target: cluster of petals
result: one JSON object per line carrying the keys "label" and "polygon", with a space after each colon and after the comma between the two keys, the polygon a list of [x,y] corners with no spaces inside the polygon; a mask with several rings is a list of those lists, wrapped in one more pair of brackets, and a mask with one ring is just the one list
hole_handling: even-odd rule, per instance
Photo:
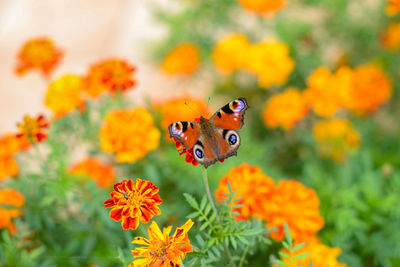
{"label": "cluster of petals", "polygon": [[388,3],[386,9],[386,14],[389,16],[393,16],[399,13],[400,13],[400,0],[388,0]]}
{"label": "cluster of petals", "polygon": [[93,158],[87,158],[70,167],[69,173],[76,175],[85,176],[92,180],[96,181],[99,187],[110,187],[114,183],[115,179],[115,172],[113,166],[103,163],[97,159]]}
{"label": "cluster of petals", "polygon": [[168,74],[173,75],[189,75],[195,72],[199,67],[200,62],[199,49],[195,44],[189,43],[182,43],[169,52],[165,57],[162,62],[161,67],[162,71]]}
{"label": "cluster of petals", "polygon": [[112,208],[110,212],[110,217],[116,221],[121,221],[122,228],[125,230],[131,229],[136,230],[139,225],[139,222],[146,223],[155,215],[161,214],[161,211],[158,207],[162,201],[158,194],[159,190],[151,181],[144,180],[137,178],[136,181],[128,180],[124,180],[114,185],[114,191],[110,193],[110,198],[104,202],[105,208]]}
{"label": "cluster of petals", "polygon": [[387,50],[394,51],[398,50],[400,46],[400,22],[393,22],[388,25],[383,34],[381,37],[381,42],[382,44]]}
{"label": "cluster of petals", "polygon": [[172,226],[165,228],[164,227],[162,232],[155,221],[153,221],[148,229],[148,239],[143,237],[135,237],[132,243],[143,246],[131,250],[135,260],[128,266],[131,267],[152,266],[157,267],[180,267],[187,253],[192,252],[193,250],[188,237],[188,232],[194,224],[190,218],[183,226],[177,228],[173,235],[170,236]]}
{"label": "cluster of petals", "polygon": [[80,76],[71,74],[67,74],[50,83],[47,89],[45,97],[45,105],[53,112],[56,117],[61,117],[77,108],[83,108],[85,103],[84,94],[84,81]]}
{"label": "cluster of petals", "polygon": [[350,121],[343,119],[331,119],[329,120],[320,120],[314,125],[313,132],[314,139],[316,140],[317,146],[319,152],[322,157],[332,158],[334,161],[341,162],[346,159],[346,154],[349,150],[353,150],[358,148],[360,144],[360,136],[358,132],[354,129]]}
{"label": "cluster of petals", "polygon": [[43,141],[47,138],[47,134],[44,129],[45,129],[49,126],[49,122],[47,121],[43,115],[39,115],[34,118],[28,115],[25,115],[22,123],[18,123],[17,126],[18,127],[20,131],[16,136],[20,138],[26,138],[32,142],[39,142]]}
{"label": "cluster of petals", "polygon": [[19,51],[17,58],[16,72],[18,75],[22,75],[29,71],[36,70],[41,72],[43,76],[48,77],[50,76],[56,66],[60,61],[63,54],[60,49],[56,47],[52,40],[45,38],[36,38],[28,41],[23,45]]}
{"label": "cluster of petals", "polygon": [[267,16],[272,14],[278,11],[283,8],[286,4],[286,0],[239,0],[241,6],[245,9],[253,13]]}
{"label": "cluster of petals", "polygon": [[16,134],[7,134],[0,137],[0,181],[8,177],[12,177],[18,175],[18,167],[17,163],[13,157],[16,154],[21,150],[28,148],[31,144],[27,138],[19,138],[14,135]]}
{"label": "cluster of petals", "polygon": [[291,87],[281,93],[277,94],[273,96],[268,99],[263,110],[263,120],[266,126],[270,128],[274,128],[281,127],[286,130],[290,130],[294,128],[298,122],[304,118],[308,113],[309,109],[305,102],[301,92],[297,88]]}
{"label": "cluster of petals", "polygon": [[0,229],[4,228],[8,229],[11,233],[15,233],[17,229],[16,228],[13,222],[13,218],[20,217],[21,213],[20,208],[24,205],[25,201],[24,195],[17,191],[11,188],[6,189],[0,189]]}
{"label": "cluster of petals", "polygon": [[116,158],[118,162],[127,162],[132,163],[143,157],[148,153],[159,146],[160,132],[154,125],[153,116],[145,109],[140,107],[138,108],[128,109],[113,111],[107,114],[104,120],[100,133],[100,147],[107,152],[116,154]]}

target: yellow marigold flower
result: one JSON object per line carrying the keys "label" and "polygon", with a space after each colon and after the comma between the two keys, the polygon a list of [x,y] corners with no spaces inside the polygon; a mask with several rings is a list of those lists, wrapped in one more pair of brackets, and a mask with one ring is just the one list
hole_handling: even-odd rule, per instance
{"label": "yellow marigold flower", "polygon": [[268,176],[262,173],[260,168],[245,163],[237,167],[233,168],[220,180],[219,185],[215,193],[217,200],[221,202],[229,192],[227,185],[229,181],[232,191],[238,190],[235,194],[235,198],[243,197],[236,203],[243,205],[242,207],[237,210],[241,215],[236,217],[237,220],[242,220],[249,219],[253,217],[258,217],[262,218],[264,214],[262,203],[267,202],[273,191],[274,187],[274,181]]}
{"label": "yellow marigold flower", "polygon": [[105,151],[111,153],[116,153],[116,158],[118,162],[128,162],[132,163],[145,156],[149,152],[157,148],[159,144],[160,132],[153,124],[153,118],[147,110],[143,108],[133,108],[135,109],[120,110],[110,112],[105,118],[100,133],[101,148]]}
{"label": "yellow marigold flower", "polygon": [[71,174],[82,175],[86,175],[92,180],[96,181],[99,187],[109,187],[114,183],[115,179],[115,172],[113,166],[105,164],[94,158],[88,158],[84,160],[77,163],[70,168],[69,171]]}
{"label": "yellow marigold flower", "polygon": [[67,74],[54,81],[49,84],[46,94],[45,99],[45,104],[48,108],[52,110],[56,117],[60,117],[72,111],[76,108],[83,108],[85,102],[83,97],[84,87],[84,83],[82,78],[77,75]]}
{"label": "yellow marigold flower", "polygon": [[240,3],[243,8],[249,11],[254,13],[263,15],[267,15],[270,13],[276,12],[281,9],[286,5],[286,1],[284,0],[240,0]]}
{"label": "yellow marigold flower", "polygon": [[386,29],[381,38],[381,42],[384,47],[389,50],[394,51],[400,48],[400,22],[394,22],[390,24],[389,24]]}
{"label": "yellow marigold flower", "polygon": [[185,259],[186,254],[193,251],[190,241],[188,237],[188,232],[194,224],[190,218],[182,227],[178,227],[172,237],[170,234],[172,226],[163,229],[162,233],[155,220],[153,221],[148,229],[149,240],[143,237],[135,237],[132,243],[144,246],[132,250],[133,257],[136,259],[128,266],[131,267],[154,266],[155,267],[181,267],[181,261]]}
{"label": "yellow marigold flower", "polygon": [[326,121],[318,121],[315,125],[313,130],[313,134],[316,141],[318,150],[321,156],[331,158],[337,162],[341,162],[345,160],[346,156],[346,152],[353,149],[357,149],[360,144],[360,137],[357,131],[354,129],[349,121],[342,119],[334,119]]}
{"label": "yellow marigold flower", "polygon": [[91,66],[88,73],[85,78],[86,87],[86,91],[89,96],[94,98],[98,97],[107,91],[111,92],[113,94],[120,90],[124,92],[133,88],[136,83],[136,78],[134,77],[135,71],[135,67],[125,61],[121,59],[116,58],[114,59],[109,59],[101,61]]}
{"label": "yellow marigold flower", "polygon": [[400,11],[400,0],[388,0],[388,4],[386,8],[386,14],[389,16],[393,16],[399,13]]}
{"label": "yellow marigold flower", "polygon": [[6,189],[0,189],[0,228],[7,228],[11,233],[15,233],[17,230],[12,220],[13,218],[20,217],[21,213],[19,209],[24,205],[25,199],[24,195],[15,190],[11,188]]}
{"label": "yellow marigold flower", "polygon": [[247,60],[247,69],[258,76],[260,86],[268,88],[272,85],[281,85],[285,84],[290,74],[294,68],[295,64],[294,60],[289,56],[289,47],[287,44],[279,42],[273,39],[267,39],[259,43],[251,45]]}
{"label": "yellow marigold flower", "polygon": [[[343,263],[338,262],[337,259],[341,252],[341,249],[337,247],[330,247],[323,244],[320,241],[317,237],[313,237],[306,241],[306,245],[302,248],[292,253],[291,257],[293,258],[299,255],[310,253],[310,256],[302,259],[293,261],[289,264],[289,260],[285,258],[281,258],[282,261],[286,263],[290,267],[308,267],[311,259],[313,267],[347,267],[347,265]],[[281,251],[289,255],[289,251],[282,249]],[[296,243],[302,243],[301,241]]]}
{"label": "yellow marigold flower", "polygon": [[56,47],[52,40],[45,38],[37,38],[28,41],[23,45],[18,54],[18,60],[16,68],[16,73],[19,75],[24,75],[27,71],[36,70],[41,71],[43,76],[48,77],[54,69],[56,65],[60,62],[62,55],[61,50]]}
{"label": "yellow marigold flower", "polygon": [[263,120],[266,126],[270,128],[276,128],[279,126],[286,130],[290,130],[301,120],[306,116],[309,110],[303,99],[302,94],[295,88],[291,87],[284,92],[271,97],[267,101],[263,111]]}
{"label": "yellow marigold flower", "polygon": [[33,142],[40,142],[46,139],[47,138],[47,134],[48,133],[44,132],[43,128],[47,128],[49,125],[48,121],[45,119],[43,115],[39,115],[35,118],[32,117],[28,115],[25,115],[22,123],[18,123],[17,126],[20,130],[20,132],[15,136],[22,138],[26,138]]}
{"label": "yellow marigold flower", "polygon": [[281,180],[275,188],[268,202],[264,202],[264,215],[269,228],[278,227],[279,231],[271,232],[271,236],[280,242],[284,237],[284,230],[283,225],[285,221],[290,229],[293,239],[303,242],[316,234],[324,225],[324,221],[319,212],[319,199],[315,191],[306,187],[299,182],[292,180]]}
{"label": "yellow marigold flower", "polygon": [[136,230],[139,225],[139,220],[143,223],[148,223],[153,216],[161,214],[161,210],[157,206],[161,204],[162,201],[157,193],[160,190],[150,181],[142,180],[138,178],[135,183],[131,180],[123,180],[122,182],[114,184],[114,191],[109,195],[112,197],[104,202],[105,208],[113,208],[110,212],[110,217],[116,221],[122,220],[121,224],[124,230],[133,229],[131,230]]}
{"label": "yellow marigold flower", "polygon": [[219,71],[223,73],[229,74],[236,70],[245,67],[250,47],[250,43],[245,35],[236,33],[237,34],[233,34],[225,36],[219,40],[212,55],[212,57]]}
{"label": "yellow marigold flower", "polygon": [[161,68],[165,73],[173,75],[180,75],[178,74],[186,75],[190,75],[198,69],[199,65],[199,48],[195,45],[191,43],[184,43],[179,45],[167,54],[162,63]]}

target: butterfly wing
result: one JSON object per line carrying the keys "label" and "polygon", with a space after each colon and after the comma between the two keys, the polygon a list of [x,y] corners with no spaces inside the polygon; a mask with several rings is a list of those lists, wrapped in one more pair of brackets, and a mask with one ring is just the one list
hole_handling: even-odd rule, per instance
{"label": "butterfly wing", "polygon": [[220,109],[210,118],[210,122],[217,128],[231,130],[236,130],[241,128],[244,124],[244,116],[245,112],[249,107],[246,98],[239,98],[232,101],[224,106]]}
{"label": "butterfly wing", "polygon": [[189,149],[193,147],[198,139],[199,139],[201,133],[200,128],[200,124],[195,122],[181,121],[170,124],[168,128],[170,135],[170,137],[173,137],[177,139],[185,148]]}

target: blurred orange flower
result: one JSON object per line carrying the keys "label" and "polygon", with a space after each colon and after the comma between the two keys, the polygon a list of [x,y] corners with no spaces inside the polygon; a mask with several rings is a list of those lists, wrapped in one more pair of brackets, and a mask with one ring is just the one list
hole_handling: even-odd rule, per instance
{"label": "blurred orange flower", "polygon": [[350,122],[344,119],[333,119],[326,121],[318,121],[315,125],[313,130],[313,134],[316,141],[318,150],[321,156],[331,158],[337,162],[343,162],[346,158],[346,152],[353,149],[357,149],[360,144],[360,137],[358,133],[352,126]]}
{"label": "blurred orange flower", "polygon": [[302,95],[297,88],[291,87],[282,93],[275,95],[268,99],[264,108],[263,113],[263,120],[266,126],[270,128],[275,128],[279,126],[286,130],[290,130],[301,120],[306,116],[309,110],[303,99]]}
{"label": "blurred orange flower", "polygon": [[0,157],[0,180],[3,180],[8,177],[12,177],[17,175],[19,170],[17,163],[12,157]]}
{"label": "blurred orange flower", "polygon": [[271,232],[271,235],[275,240],[280,241],[284,238],[283,222],[287,223],[291,232],[293,239],[302,242],[315,235],[324,225],[324,219],[320,216],[319,209],[319,199],[315,191],[306,187],[302,184],[294,180],[281,180],[275,188],[268,202],[263,202],[265,218],[268,224],[268,228],[278,227],[279,231]]}
{"label": "blurred orange flower", "polygon": [[69,171],[71,174],[82,175],[86,175],[92,180],[97,181],[98,187],[109,187],[114,183],[115,179],[115,172],[113,166],[105,164],[94,158],[88,158],[84,160],[77,163],[70,168]]}
{"label": "blurred orange flower", "polygon": [[105,118],[100,133],[100,145],[103,150],[110,153],[116,153],[116,158],[118,162],[128,162],[132,163],[145,156],[149,152],[157,148],[159,144],[160,132],[153,124],[153,118],[147,110],[143,108],[133,108],[135,109],[120,110],[110,112]]}
{"label": "blurred orange flower", "polygon": [[262,173],[261,168],[245,163],[237,167],[231,169],[220,181],[215,194],[218,201],[222,202],[223,198],[227,198],[229,192],[227,184],[230,183],[231,189],[233,191],[237,190],[234,200],[240,197],[243,198],[234,204],[241,204],[243,206],[236,211],[240,213],[240,216],[236,216],[236,220],[244,220],[256,217],[263,218],[264,214],[263,205],[264,202],[268,202],[274,189],[274,180],[268,176]]}
{"label": "blurred orange flower", "polygon": [[137,178],[135,183],[131,180],[123,180],[122,182],[114,184],[114,191],[109,195],[112,197],[104,202],[105,208],[113,208],[110,212],[110,217],[116,221],[122,220],[121,224],[124,230],[133,229],[131,230],[136,230],[139,225],[139,221],[143,223],[148,223],[153,216],[161,214],[161,210],[157,206],[161,204],[162,201],[157,193],[160,190],[150,181],[142,180]]}
{"label": "blurred orange flower", "polygon": [[273,39],[267,39],[259,43],[251,45],[247,60],[246,68],[251,72],[257,75],[260,86],[268,88],[273,85],[281,85],[285,84],[290,74],[294,68],[295,64],[294,60],[290,56],[289,46],[286,44]]}
{"label": "blurred orange flower", "polygon": [[31,145],[29,141],[26,137],[22,138],[15,137],[15,134],[7,134],[0,137],[0,180],[4,179],[11,176],[16,176],[18,173],[18,167],[17,162],[12,157],[21,150],[27,148]]}
{"label": "blurred orange flower", "polygon": [[[308,267],[311,259],[313,267],[327,267],[325,266],[334,267],[347,267],[347,265],[343,263],[338,262],[337,259],[341,252],[340,248],[336,247],[330,247],[323,244],[320,241],[317,237],[313,237],[306,241],[306,245],[302,248],[292,253],[291,257],[293,258],[299,255],[310,253],[310,256],[302,259],[289,262],[289,260],[285,258],[281,258],[282,261],[286,263],[288,267]],[[289,251],[282,249],[281,251],[289,255]],[[296,242],[297,244],[302,242]]]}
{"label": "blurred orange flower", "polygon": [[161,68],[165,73],[173,75],[180,75],[178,74],[186,75],[190,75],[198,69],[199,65],[199,48],[195,45],[191,43],[184,43],[179,45],[167,54],[162,63]]}
{"label": "blurred orange flower", "polygon": [[219,71],[223,73],[229,74],[236,70],[238,70],[245,67],[248,54],[250,48],[250,44],[246,36],[242,34],[236,33],[225,36],[218,40],[217,44],[213,53],[212,57]]}
{"label": "blurred orange flower", "polygon": [[385,30],[385,31],[381,37],[381,42],[384,47],[389,50],[394,51],[400,48],[400,22],[394,22],[389,24]]}
{"label": "blurred orange flower", "polygon": [[24,195],[15,190],[11,188],[6,189],[0,189],[0,228],[7,228],[11,233],[15,233],[17,230],[12,220],[13,218],[20,217],[21,213],[19,209],[24,205],[25,199]]}
{"label": "blurred orange flower", "polygon": [[47,138],[47,134],[45,133],[43,129],[48,127],[49,125],[48,121],[45,119],[43,115],[39,115],[35,118],[32,117],[28,115],[25,115],[22,123],[18,123],[17,125],[20,131],[16,136],[22,138],[27,138],[32,142],[40,142],[46,139]]}
{"label": "blurred orange flower", "polygon": [[45,38],[36,38],[28,41],[23,45],[18,54],[18,60],[16,68],[16,73],[19,75],[23,75],[29,71],[35,70],[41,71],[42,75],[46,77],[50,76],[55,67],[60,61],[63,53],[55,45],[51,39]]}
{"label": "blurred orange flower", "polygon": [[400,0],[388,0],[388,4],[386,8],[386,14],[389,16],[393,16],[399,13],[400,11]]}
{"label": "blurred orange flower", "polygon": [[56,117],[60,117],[72,111],[76,108],[83,108],[85,103],[83,96],[84,86],[83,79],[77,75],[67,74],[54,81],[49,84],[46,94],[45,99],[45,104],[48,108],[52,110]]}
{"label": "blurred orange flower", "polygon": [[267,15],[271,13],[276,12],[281,9],[286,5],[286,0],[241,0],[239,1],[242,7],[247,10],[254,13],[263,15]]}
{"label": "blurred orange flower", "polygon": [[89,96],[93,98],[98,97],[107,91],[113,94],[120,90],[124,92],[133,88],[136,83],[136,78],[134,77],[135,71],[135,67],[130,64],[122,59],[114,58],[101,61],[91,66],[88,73],[85,78],[86,88],[86,92]]}
{"label": "blurred orange flower", "polygon": [[188,232],[194,224],[190,218],[182,227],[178,227],[172,237],[169,236],[173,226],[165,227],[162,232],[155,221],[153,221],[148,229],[149,240],[143,237],[135,237],[132,243],[144,246],[138,247],[131,251],[135,259],[129,266],[130,267],[152,266],[157,267],[181,267],[181,261],[185,259],[186,254],[193,251],[190,241],[188,237]]}

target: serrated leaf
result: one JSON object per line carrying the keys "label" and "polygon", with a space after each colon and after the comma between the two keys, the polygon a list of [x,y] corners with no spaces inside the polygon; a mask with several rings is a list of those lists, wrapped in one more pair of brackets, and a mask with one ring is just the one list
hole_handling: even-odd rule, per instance
{"label": "serrated leaf", "polygon": [[295,260],[299,260],[310,256],[312,254],[309,253],[304,254],[298,255],[293,258]]}
{"label": "serrated leaf", "polygon": [[240,235],[237,235],[237,237],[240,241],[246,245],[250,244],[249,243],[249,241],[247,239]]}
{"label": "serrated leaf", "polygon": [[197,210],[199,210],[199,206],[197,202],[194,198],[194,197],[187,193],[185,193],[183,194],[186,200],[191,207]]}
{"label": "serrated leaf", "polygon": [[284,247],[285,248],[290,251],[291,250],[291,246],[285,241],[283,241],[282,244]]}
{"label": "serrated leaf", "polygon": [[237,243],[234,237],[232,236],[230,236],[230,240],[233,248],[236,250],[237,248]]}
{"label": "serrated leaf", "polygon": [[292,250],[292,251],[296,251],[302,248],[306,245],[306,243],[302,243],[300,244],[295,246]]}
{"label": "serrated leaf", "polygon": [[277,263],[281,266],[289,267],[288,266],[285,262],[284,262],[280,260],[276,260]]}
{"label": "serrated leaf", "polygon": [[198,211],[194,211],[196,212],[193,212],[186,216],[188,218],[194,219],[195,218],[199,216],[199,212]]}
{"label": "serrated leaf", "polygon": [[207,199],[205,195],[204,195],[201,201],[200,208],[200,210],[204,210],[205,206],[207,203]]}
{"label": "serrated leaf", "polygon": [[286,222],[284,222],[284,229],[286,240],[288,241],[289,245],[291,245],[293,241],[290,233],[289,228]]}
{"label": "serrated leaf", "polygon": [[206,229],[208,227],[209,223],[210,222],[205,221],[207,222],[204,222],[201,226],[199,230],[202,231]]}
{"label": "serrated leaf", "polygon": [[210,204],[208,204],[205,209],[204,212],[204,214],[206,217],[212,208]]}
{"label": "serrated leaf", "polygon": [[282,257],[280,258],[285,258],[290,260],[289,254],[288,256],[286,253],[282,252],[278,252],[278,254]]}

